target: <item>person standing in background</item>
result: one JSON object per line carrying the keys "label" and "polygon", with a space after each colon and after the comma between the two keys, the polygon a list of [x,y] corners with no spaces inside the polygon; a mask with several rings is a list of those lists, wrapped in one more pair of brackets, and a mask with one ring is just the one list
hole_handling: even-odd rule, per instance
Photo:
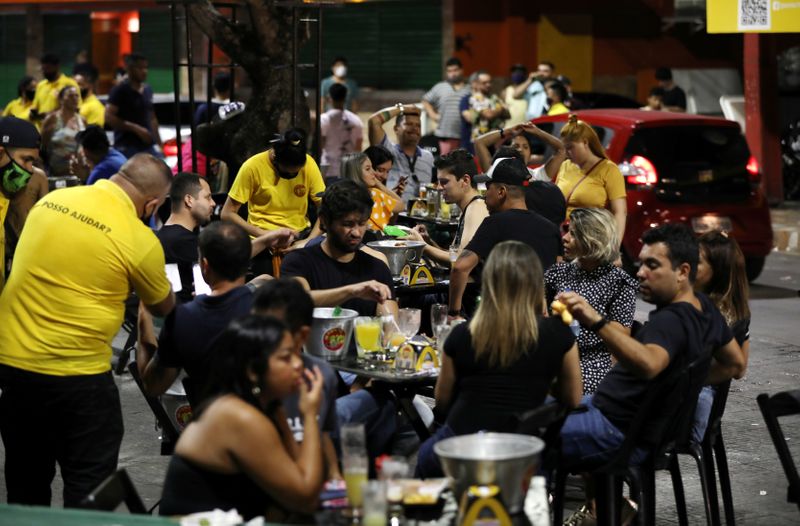
{"label": "person standing in background", "polygon": [[95,125],[103,128],[105,124],[105,107],[96,96],[94,88],[98,77],[98,71],[96,67],[90,64],[83,64],[78,68],[74,78],[78,84],[80,90],[81,100],[79,108],[79,112],[81,116],[85,121],[87,125]]}
{"label": "person standing in background", "polygon": [[325,100],[331,85],[335,83],[344,84],[347,88],[347,97],[345,103],[345,109],[358,113],[358,103],[357,99],[359,91],[357,82],[351,78],[348,78],[348,63],[345,57],[340,56],[335,58],[331,67],[332,75],[324,79],[321,84],[319,93],[322,100],[322,106],[324,111],[331,109],[332,105]]}
{"label": "person standing in background", "polygon": [[2,113],[2,117],[12,116],[23,120],[30,121],[30,112],[33,105],[37,83],[33,77],[25,76],[19,81],[17,90],[19,97],[9,102],[4,109]]}
{"label": "person standing in background", "polygon": [[320,126],[322,141],[322,169],[324,177],[339,177],[341,161],[346,154],[360,152],[362,148],[363,138],[363,125],[358,115],[344,108],[348,92],[347,85],[335,83],[330,86],[328,94],[333,107],[321,115]]}
{"label": "person standing in background", "polygon": [[41,69],[44,79],[37,84],[36,90],[30,115],[30,120],[40,122],[50,113],[56,110],[60,107],[59,98],[60,93],[66,86],[73,86],[78,90],[78,85],[75,80],[64,75],[60,70],[60,61],[59,57],[53,54],[45,54],[41,59]]}
{"label": "person standing in background", "polygon": [[509,111],[510,115],[505,124],[505,127],[510,128],[527,121],[526,115],[528,104],[524,98],[514,96],[517,88],[524,83],[528,77],[528,73],[526,67],[522,64],[515,64],[511,66],[510,77],[511,84],[504,89],[502,96],[503,100]]}
{"label": "person standing in background", "polygon": [[158,130],[158,123],[153,106],[153,92],[150,86],[145,83],[148,72],[148,62],[145,56],[133,52],[124,58],[128,76],[110,91],[105,117],[108,124],[114,131],[114,147],[128,158],[143,152],[162,157],[162,144]]}
{"label": "person standing in background", "polygon": [[446,78],[432,87],[423,97],[423,106],[429,117],[436,121],[438,125],[434,134],[439,140],[439,155],[444,155],[459,147],[460,143],[461,122],[459,108],[459,103],[464,96],[469,94],[469,87],[464,80],[462,63],[458,58],[452,57],[446,62]]}

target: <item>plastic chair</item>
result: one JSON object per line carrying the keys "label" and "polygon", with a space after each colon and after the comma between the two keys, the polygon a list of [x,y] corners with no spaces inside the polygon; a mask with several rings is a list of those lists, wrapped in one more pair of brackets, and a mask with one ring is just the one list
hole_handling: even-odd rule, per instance
{"label": "plastic chair", "polygon": [[148,512],[128,475],[124,468],[118,470],[106,479],[82,501],[81,507],[91,509],[103,511],[114,511],[124,502],[131,514],[147,514]]}
{"label": "plastic chair", "polygon": [[[690,434],[698,396],[709,370],[711,353],[707,352],[687,366],[677,368],[670,374],[655,382],[640,406],[634,419],[625,433],[623,444],[610,460],[601,466],[565,466],[571,471],[591,471],[596,486],[597,524],[601,526],[616,525],[620,523],[623,480],[628,480],[632,499],[640,505],[635,522],[648,525],[655,524],[655,470],[668,469],[672,460],[675,444],[687,440]],[[563,465],[557,472],[553,506],[554,512],[554,524],[560,524],[563,517],[563,505],[567,471]],[[652,416],[662,405],[663,399],[672,401],[662,429],[652,427]],[[631,456],[638,447],[645,447],[652,452],[641,465],[630,465]],[[676,484],[673,478],[673,487],[676,493],[676,502],[682,498],[682,484]]]}
{"label": "plastic chair", "polygon": [[138,369],[138,365],[134,360],[128,366],[131,375],[139,388],[147,403],[156,418],[156,420],[162,431],[161,452],[162,455],[170,455],[174,452],[174,447],[180,433],[157,398],[149,395],[145,392],[140,373]]}
{"label": "plastic chair", "polygon": [[761,394],[756,398],[789,484],[787,492],[787,502],[794,503],[800,508],[800,477],[788,446],[782,429],[777,418],[800,414],[800,389],[776,393],[775,395]]}

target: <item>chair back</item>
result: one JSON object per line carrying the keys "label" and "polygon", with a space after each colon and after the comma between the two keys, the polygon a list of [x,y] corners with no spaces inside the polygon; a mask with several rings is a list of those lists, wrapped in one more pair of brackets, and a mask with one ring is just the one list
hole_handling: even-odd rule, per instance
{"label": "chair back", "polygon": [[788,416],[800,414],[800,390],[794,390],[777,393],[771,397],[765,393],[758,395],[757,401],[784,471],[789,483],[787,494],[787,501],[798,505],[800,510],[800,478],[778,418]]}
{"label": "chair back", "polygon": [[124,502],[131,514],[147,514],[147,510],[133,484],[124,468],[118,470],[107,478],[81,502],[81,507],[91,509],[103,511],[114,511]]}
{"label": "chair back", "polygon": [[[137,362],[133,361],[128,366],[129,372],[139,388],[147,403],[153,413],[165,436],[165,441],[162,443],[169,443],[173,447],[177,440],[180,432],[168,415],[158,398],[150,396],[145,392]],[[171,454],[171,451],[164,451],[162,448],[162,454]]]}

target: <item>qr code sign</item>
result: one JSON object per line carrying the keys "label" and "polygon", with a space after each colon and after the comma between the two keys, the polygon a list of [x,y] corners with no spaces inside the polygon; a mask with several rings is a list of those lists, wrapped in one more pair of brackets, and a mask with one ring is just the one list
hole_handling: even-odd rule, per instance
{"label": "qr code sign", "polygon": [[770,0],[738,0],[738,26],[739,30],[762,30],[771,28],[770,4]]}

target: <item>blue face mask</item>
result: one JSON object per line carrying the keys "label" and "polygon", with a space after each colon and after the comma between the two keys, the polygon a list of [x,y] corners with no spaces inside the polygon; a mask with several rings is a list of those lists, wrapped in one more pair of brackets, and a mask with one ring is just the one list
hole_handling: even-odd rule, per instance
{"label": "blue face mask", "polygon": [[511,82],[514,84],[519,84],[523,82],[524,82],[527,77],[527,76],[524,72],[520,71],[516,71],[511,74]]}

